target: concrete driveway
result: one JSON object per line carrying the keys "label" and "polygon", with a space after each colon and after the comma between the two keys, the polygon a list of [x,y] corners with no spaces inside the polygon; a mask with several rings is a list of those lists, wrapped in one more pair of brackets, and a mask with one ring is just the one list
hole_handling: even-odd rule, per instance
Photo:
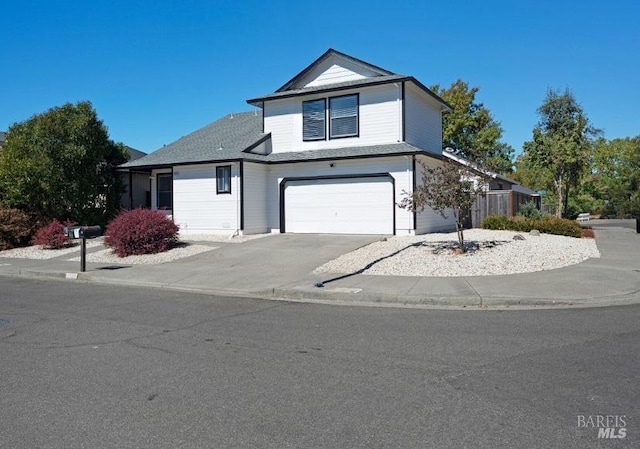
{"label": "concrete driveway", "polygon": [[[89,276],[96,280],[117,280],[123,284],[130,283],[158,286],[169,286],[190,289],[202,289],[242,293],[255,293],[270,292],[275,288],[299,283],[303,278],[307,284],[315,278],[311,273],[317,267],[341,255],[378,240],[384,237],[379,235],[335,235],[313,234],[278,234],[241,243],[209,243],[218,248],[170,263],[148,266],[138,265],[117,270],[96,270],[89,266]],[[78,270],[75,264],[71,271]],[[317,280],[321,280],[322,275],[317,275]]]}

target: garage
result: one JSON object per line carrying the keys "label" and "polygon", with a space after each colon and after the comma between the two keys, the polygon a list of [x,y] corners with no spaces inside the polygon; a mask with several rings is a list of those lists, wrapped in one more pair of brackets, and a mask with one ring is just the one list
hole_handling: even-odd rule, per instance
{"label": "garage", "polygon": [[327,178],[308,178],[284,179],[281,184],[281,232],[300,233],[372,234],[394,234],[394,189],[393,178],[388,174],[366,176]]}

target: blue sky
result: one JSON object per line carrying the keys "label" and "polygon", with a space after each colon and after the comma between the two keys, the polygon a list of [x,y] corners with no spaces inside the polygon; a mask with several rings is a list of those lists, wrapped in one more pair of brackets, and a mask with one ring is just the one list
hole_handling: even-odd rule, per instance
{"label": "blue sky", "polygon": [[608,138],[640,135],[640,3],[631,0],[591,1],[535,0],[507,1],[325,1],[312,3],[281,1],[140,1],[22,0],[3,4],[0,31],[0,130],[56,105],[83,100],[91,100],[113,139],[149,153],[228,113],[252,110],[245,100],[274,91],[330,47],[392,71],[414,76],[427,85],[448,86],[459,77],[480,89],[477,100],[485,104],[504,128],[504,140],[519,151],[537,122],[536,110],[549,88],[570,88],[594,125]]}

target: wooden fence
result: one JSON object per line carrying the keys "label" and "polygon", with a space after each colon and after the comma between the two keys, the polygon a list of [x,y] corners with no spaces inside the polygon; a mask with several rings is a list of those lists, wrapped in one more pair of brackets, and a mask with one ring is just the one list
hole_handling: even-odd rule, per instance
{"label": "wooden fence", "polygon": [[522,204],[528,202],[532,201],[536,202],[538,208],[540,208],[540,197],[510,190],[492,190],[483,195],[478,195],[471,208],[470,215],[470,220],[467,220],[466,227],[480,228],[483,220],[489,215],[499,215],[511,217],[517,215]]}

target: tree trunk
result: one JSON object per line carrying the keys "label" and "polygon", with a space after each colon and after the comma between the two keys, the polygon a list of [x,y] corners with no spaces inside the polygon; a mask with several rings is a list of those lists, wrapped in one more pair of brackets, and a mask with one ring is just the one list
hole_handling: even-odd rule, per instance
{"label": "tree trunk", "polygon": [[557,178],[553,181],[555,182],[557,200],[556,215],[557,218],[562,218],[563,204],[563,188],[562,177]]}
{"label": "tree trunk", "polygon": [[563,211],[565,218],[568,214],[568,207],[569,193],[570,187],[567,183],[564,193],[564,198]]}
{"label": "tree trunk", "polygon": [[459,249],[461,253],[465,253],[464,242],[463,227],[463,223],[461,223],[461,213],[460,211],[456,211],[454,207],[454,218],[456,225],[456,230],[458,239]]}

